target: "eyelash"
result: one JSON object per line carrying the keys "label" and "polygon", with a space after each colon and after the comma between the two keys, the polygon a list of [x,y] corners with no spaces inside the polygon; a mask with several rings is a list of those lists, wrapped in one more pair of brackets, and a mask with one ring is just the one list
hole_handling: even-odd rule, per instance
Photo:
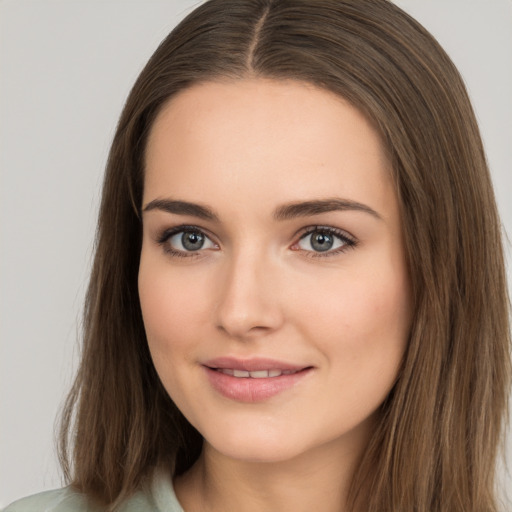
{"label": "eyelash", "polygon": [[162,246],[164,252],[168,254],[172,257],[181,258],[196,258],[201,256],[201,251],[192,251],[186,252],[174,249],[167,243],[171,237],[182,232],[191,232],[200,233],[209,238],[204,232],[204,231],[196,226],[190,225],[181,225],[170,229],[165,230],[157,239],[157,243]]}
{"label": "eyelash", "polygon": [[345,244],[336,249],[323,252],[315,251],[304,251],[306,257],[317,258],[322,258],[331,257],[346,252],[348,249],[352,249],[356,247],[357,243],[356,239],[344,231],[336,228],[325,226],[312,226],[302,233],[298,241],[292,245],[295,246],[302,240],[314,233],[318,233],[330,235],[341,240]]}
{"label": "eyelash", "polygon": [[[334,250],[328,250],[324,252],[304,250],[306,257],[315,258],[324,258],[334,256],[345,252],[349,249],[354,249],[357,245],[357,240],[344,231],[336,228],[325,226],[310,226],[306,231],[301,234],[299,240],[292,245],[295,246],[301,241],[314,233],[320,233],[330,235],[342,241],[344,245]],[[192,232],[199,233],[210,239],[201,228],[191,225],[181,225],[170,229],[165,230],[157,239],[157,243],[163,247],[164,252],[168,254],[172,257],[183,258],[196,258],[201,256],[201,249],[194,251],[182,251],[174,249],[167,243],[171,237],[182,232]],[[299,251],[300,249],[292,249]]]}

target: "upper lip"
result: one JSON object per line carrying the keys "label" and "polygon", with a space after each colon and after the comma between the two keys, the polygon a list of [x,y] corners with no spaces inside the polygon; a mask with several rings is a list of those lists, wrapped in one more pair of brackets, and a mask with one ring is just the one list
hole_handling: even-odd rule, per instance
{"label": "upper lip", "polygon": [[250,371],[267,370],[277,370],[298,371],[310,367],[309,365],[299,365],[278,360],[269,358],[262,358],[240,359],[232,357],[218,357],[204,362],[203,365],[213,369],[229,369]]}

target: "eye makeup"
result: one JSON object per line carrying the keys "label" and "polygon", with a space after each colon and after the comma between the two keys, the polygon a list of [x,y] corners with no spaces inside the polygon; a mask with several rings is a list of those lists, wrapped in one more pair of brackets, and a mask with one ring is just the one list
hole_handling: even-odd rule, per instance
{"label": "eye makeup", "polygon": [[[298,242],[291,246],[291,250],[303,251],[307,257],[315,258],[332,257],[345,252],[349,249],[356,247],[357,241],[353,236],[340,229],[328,226],[311,226],[302,234]],[[299,244],[304,240],[308,239],[310,237],[310,244],[313,250],[309,250],[302,248]]]}
{"label": "eye makeup", "polygon": [[[164,230],[157,238],[156,242],[163,248],[164,252],[172,257],[181,258],[195,258],[203,256],[203,251],[212,249],[219,250],[219,245],[212,241],[210,237],[206,234],[204,229],[198,227],[193,225],[180,225],[178,226]],[[181,233],[181,240],[178,242],[182,245],[183,249],[177,249],[172,245],[171,240]],[[194,241],[199,247],[188,250],[186,246],[194,245]],[[209,243],[209,247],[204,248],[205,242]],[[187,240],[186,238],[187,234],[191,237]]]}
{"label": "eye makeup", "polygon": [[[317,225],[304,228],[297,241],[290,246],[290,250],[300,252],[310,258],[318,258],[333,257],[356,247],[358,242],[353,236],[343,230],[329,226],[322,226]],[[204,229],[194,225],[180,225],[169,229],[165,229],[156,239],[157,244],[161,246],[166,254],[174,258],[196,258],[204,256],[205,250],[219,250],[220,246],[206,233]],[[309,245],[311,249],[305,248],[304,245]]]}

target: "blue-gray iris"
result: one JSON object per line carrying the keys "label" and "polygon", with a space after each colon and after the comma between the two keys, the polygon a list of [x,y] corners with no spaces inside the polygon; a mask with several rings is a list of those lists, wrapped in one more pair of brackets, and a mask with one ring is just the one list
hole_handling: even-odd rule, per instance
{"label": "blue-gray iris", "polygon": [[181,240],[183,247],[188,250],[193,251],[201,249],[204,243],[204,235],[198,232],[188,231],[183,233]]}
{"label": "blue-gray iris", "polygon": [[322,251],[326,251],[332,248],[334,241],[332,236],[326,233],[318,232],[311,235],[311,245],[314,250],[322,252]]}

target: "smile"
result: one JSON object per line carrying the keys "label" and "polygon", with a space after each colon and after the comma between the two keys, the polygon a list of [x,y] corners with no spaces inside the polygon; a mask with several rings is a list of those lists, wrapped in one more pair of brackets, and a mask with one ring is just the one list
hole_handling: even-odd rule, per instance
{"label": "smile", "polygon": [[221,357],[204,362],[202,366],[206,374],[207,380],[215,392],[230,400],[248,403],[263,402],[294,388],[314,373],[314,367],[312,366],[265,358],[240,359],[231,357]]}
{"label": "smile", "polygon": [[301,370],[282,370],[278,369],[264,370],[250,371],[234,369],[226,368],[215,368],[215,370],[226,375],[229,375],[238,378],[251,378],[255,379],[272,378],[278,377],[282,375],[290,375],[296,373]]}

